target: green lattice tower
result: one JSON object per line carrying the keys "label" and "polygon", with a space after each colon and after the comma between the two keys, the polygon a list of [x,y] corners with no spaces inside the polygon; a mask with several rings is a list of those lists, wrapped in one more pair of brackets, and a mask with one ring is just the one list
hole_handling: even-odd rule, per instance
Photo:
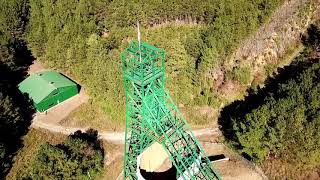
{"label": "green lattice tower", "polygon": [[139,50],[138,42],[133,41],[125,51],[121,54],[126,100],[126,119],[125,142],[124,171],[124,179],[139,179],[139,170],[138,165],[140,156],[144,150],[156,141],[162,145],[166,151],[177,171],[177,175],[176,179],[182,180],[189,179],[220,179],[220,177],[210,162],[198,141],[192,133],[184,118],[173,102],[169,94],[165,91],[164,84],[164,74],[165,70],[164,66],[165,52],[161,49],[155,47],[146,43],[142,43]]}

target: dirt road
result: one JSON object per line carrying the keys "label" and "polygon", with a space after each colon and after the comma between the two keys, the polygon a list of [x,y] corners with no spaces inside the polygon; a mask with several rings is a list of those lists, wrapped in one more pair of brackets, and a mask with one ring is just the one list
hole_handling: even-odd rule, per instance
{"label": "dirt road", "polygon": [[[31,125],[32,128],[39,128],[47,130],[51,132],[58,133],[60,133],[68,135],[78,130],[84,131],[88,128],[71,127],[67,127],[51,123],[44,122],[40,121],[33,121]],[[125,133],[123,132],[102,131],[101,131],[99,133],[99,137],[104,140],[115,144],[124,144]],[[204,129],[193,130],[194,135],[198,137],[201,136],[218,136],[222,134],[218,128],[214,129],[206,128]]]}

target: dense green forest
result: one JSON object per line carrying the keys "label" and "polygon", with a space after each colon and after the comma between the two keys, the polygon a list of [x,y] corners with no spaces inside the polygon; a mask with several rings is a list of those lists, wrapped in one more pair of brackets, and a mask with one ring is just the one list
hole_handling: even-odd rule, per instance
{"label": "dense green forest", "polygon": [[27,1],[21,0],[23,1],[1,1],[0,12],[0,178],[1,180],[11,167],[12,159],[15,153],[19,148],[21,146],[20,137],[26,133],[30,119],[32,114],[32,110],[29,105],[19,94],[16,86],[24,77],[24,71],[28,66],[28,61],[30,58],[30,53],[27,49],[26,44],[22,38],[26,24],[26,20],[28,15]]}
{"label": "dense green forest", "polygon": [[[16,86],[26,75],[27,68],[35,58],[49,68],[56,69],[73,78],[87,90],[94,105],[98,105],[109,118],[117,123],[124,123],[124,96],[121,70],[120,53],[136,36],[135,25],[138,19],[142,25],[142,39],[166,50],[166,73],[167,87],[177,102],[187,107],[208,106],[218,108],[223,100],[213,85],[211,72],[218,67],[223,67],[228,56],[240,46],[240,42],[256,31],[270,16],[274,10],[282,4],[285,0],[241,0],[237,1],[227,0],[205,1],[193,0],[186,1],[178,0],[153,0],[149,1],[117,0],[0,0],[0,176],[1,180],[10,168],[14,156],[21,146],[21,137],[27,132],[33,112],[32,108],[17,90]],[[243,155],[260,163],[271,158],[280,158],[299,166],[316,167],[320,162],[319,140],[320,110],[320,63],[312,58],[312,54],[319,50],[320,33],[316,26],[311,26],[308,34],[303,40],[306,48],[303,54],[297,58],[295,64],[283,69],[276,77],[268,82],[265,88],[254,90],[242,101],[235,102],[223,109],[220,120],[225,136],[233,146],[240,150]],[[90,137],[78,131],[61,144],[44,144],[38,152],[29,170],[22,173],[22,177],[34,179],[44,175],[54,178],[67,178],[71,176],[81,178],[98,176],[103,166],[103,149],[92,131]],[[225,72],[224,80],[232,80],[244,85],[250,83],[251,70],[249,66],[238,66]],[[189,118],[197,119],[189,114]]]}
{"label": "dense green forest", "polygon": [[[212,83],[208,75],[209,71],[223,63],[223,59],[239,46],[240,41],[256,30],[271,14],[273,10],[281,4],[284,0],[246,0],[234,1],[230,0],[206,1],[191,0],[187,2],[180,0],[156,1],[130,1],[86,0],[30,0],[30,19],[27,29],[26,37],[28,45],[35,57],[49,67],[60,70],[74,78],[87,89],[91,97],[111,119],[119,123],[124,121],[124,101],[120,62],[120,54],[129,42],[136,37],[135,24],[138,19],[142,25],[142,39],[166,50],[167,54],[166,66],[167,82],[168,87],[177,101],[191,107],[198,105],[219,105],[218,92],[212,88]],[[248,69],[239,69],[231,73],[228,77],[238,79],[242,84],[248,81]],[[184,22],[185,26],[170,25],[168,22],[178,20]],[[169,26],[156,27],[167,23]],[[241,76],[242,71],[247,75]],[[113,107],[118,107],[117,111]]]}
{"label": "dense green forest", "polygon": [[33,160],[32,166],[27,169],[21,171],[20,179],[43,179],[44,177],[48,179],[96,179],[103,168],[104,152],[101,141],[97,139],[98,132],[94,130],[87,130],[87,132],[83,134],[80,130],[71,135],[63,142],[61,144],[53,145],[46,143],[41,146]]}
{"label": "dense green forest", "polygon": [[279,74],[269,80],[266,84],[264,88],[253,90],[244,100],[234,102],[230,105],[224,108],[221,114],[220,123],[229,142],[246,157],[257,162],[263,162],[266,160],[279,159],[290,164],[296,168],[304,169],[317,168],[320,164],[320,133],[319,129],[320,123],[320,63],[319,59],[320,41],[320,26],[312,25],[308,30],[308,34],[302,38],[306,47],[302,54],[297,57],[291,65],[278,70]]}

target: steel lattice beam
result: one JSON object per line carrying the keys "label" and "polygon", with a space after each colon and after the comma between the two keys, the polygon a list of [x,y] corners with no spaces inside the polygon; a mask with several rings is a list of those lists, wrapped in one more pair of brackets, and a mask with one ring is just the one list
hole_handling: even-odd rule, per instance
{"label": "steel lattice beam", "polygon": [[[165,149],[177,171],[177,175],[176,179],[182,180],[195,179],[220,179],[220,177],[210,162],[198,141],[192,133],[184,118],[172,100],[169,94],[165,91],[164,84],[164,66],[165,52],[161,49],[155,47],[146,43],[142,43],[139,51],[138,42],[133,41],[125,51],[121,55],[125,90],[126,96],[126,119],[124,169],[124,179],[138,179],[137,175],[138,165],[138,160],[143,151],[155,141],[161,144]],[[142,58],[140,59],[140,52]]]}

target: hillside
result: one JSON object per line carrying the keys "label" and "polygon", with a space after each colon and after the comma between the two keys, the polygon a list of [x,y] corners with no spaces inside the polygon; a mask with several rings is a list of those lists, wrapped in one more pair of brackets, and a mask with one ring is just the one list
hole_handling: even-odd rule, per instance
{"label": "hillside", "polygon": [[308,28],[307,35],[302,36],[302,41],[304,45],[304,49],[294,60],[291,64],[277,70],[278,74],[268,80],[264,87],[251,90],[249,94],[243,100],[234,102],[224,108],[219,119],[221,127],[228,142],[244,156],[251,160],[262,164],[269,176],[276,179],[281,177],[285,177],[289,179],[319,179],[319,168],[319,132],[318,128],[320,121],[319,115],[320,109],[320,60],[319,52],[320,42],[320,24],[316,25],[313,24]]}
{"label": "hillside", "polygon": [[[136,38],[135,24],[138,19],[142,25],[141,35],[143,40],[162,48],[167,52],[166,72],[167,76],[167,86],[175,99],[181,105],[190,122],[197,124],[204,124],[208,122],[211,115],[204,114],[204,116],[192,115],[195,107],[219,107],[225,100],[220,91],[214,88],[213,83],[208,75],[212,70],[218,67],[228,68],[223,65],[225,61],[239,46],[241,41],[245,39],[259,28],[264,22],[268,21],[271,14],[279,5],[283,4],[283,0],[251,1],[218,1],[214,2],[208,1],[202,2],[199,7],[189,5],[197,1],[186,4],[179,1],[160,2],[156,1],[147,1],[137,4],[130,1],[115,1],[109,2],[101,0],[80,1],[80,3],[59,1],[47,1],[31,0],[30,5],[31,9],[30,20],[26,35],[29,47],[32,51],[34,56],[48,67],[60,70],[74,78],[87,89],[94,105],[99,106],[108,119],[116,123],[124,123],[124,101],[120,62],[120,54],[124,48],[131,40]],[[231,77],[242,71],[248,74],[251,70],[247,68],[242,68],[236,71],[227,74]],[[249,82],[250,78],[245,76],[236,81],[243,85]],[[117,107],[116,112],[113,107]]]}
{"label": "hillside", "polygon": [[[202,0],[164,0],[144,0],[140,1],[128,0],[14,0],[10,1],[0,0],[0,179],[20,179],[17,177],[36,178],[44,176],[55,178],[71,177],[74,172],[80,179],[92,175],[96,177],[103,176],[107,178],[117,176],[121,170],[122,153],[112,158],[114,151],[123,151],[122,147],[113,144],[102,146],[101,138],[95,130],[84,132],[73,132],[77,129],[95,128],[109,137],[121,130],[117,139],[121,138],[125,120],[125,100],[120,55],[132,40],[137,39],[136,22],[140,21],[142,40],[165,50],[166,54],[166,86],[192,128],[211,128],[217,130],[217,136],[203,136],[201,143],[208,140],[213,152],[217,143],[224,147],[221,153],[230,151],[226,145],[243,156],[230,161],[235,167],[240,163],[246,162],[243,157],[259,165],[270,178],[310,179],[319,177],[319,134],[317,130],[319,123],[319,26],[320,8],[318,0]],[[31,64],[46,69],[57,70],[71,78],[81,85],[86,100],[65,111],[52,111],[52,115],[43,114],[43,123],[49,131],[37,130],[30,126],[32,119],[34,125],[35,113],[30,101],[25,99],[16,87],[27,75]],[[72,133],[68,137],[51,133],[51,129],[67,134]],[[48,164],[57,163],[61,165],[46,169]],[[107,167],[116,167],[113,173]],[[236,177],[235,170],[229,178]],[[228,176],[230,170],[221,174]],[[61,116],[54,115],[61,112]],[[227,169],[223,165],[219,168]]]}

